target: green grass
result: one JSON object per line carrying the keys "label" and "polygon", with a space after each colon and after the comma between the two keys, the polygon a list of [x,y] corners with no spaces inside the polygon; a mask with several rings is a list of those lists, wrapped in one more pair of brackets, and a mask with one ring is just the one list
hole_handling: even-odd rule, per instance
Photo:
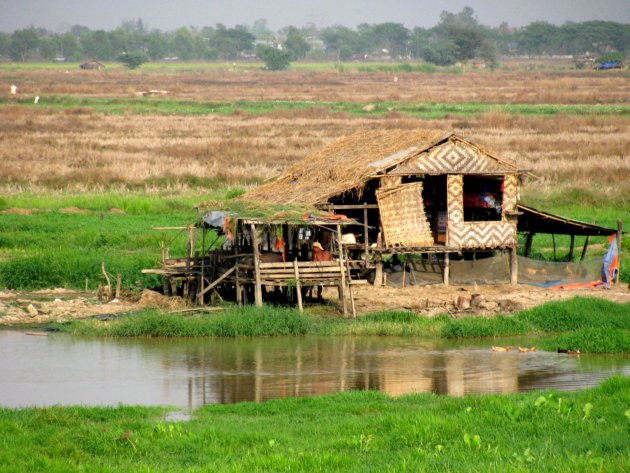
{"label": "green grass", "polygon": [[210,405],[197,410],[190,422],[166,422],[164,408],[130,407],[103,408],[61,407],[18,409],[0,409],[0,462],[5,472],[39,471],[121,471],[189,472],[213,471],[396,471],[521,472],[530,471],[579,472],[630,472],[630,378],[614,377],[596,388],[573,393],[537,392],[523,394],[471,396],[456,398],[426,394],[393,398],[378,392],[348,392],[314,398],[291,398],[256,404]]}
{"label": "green grass", "polygon": [[[158,283],[156,276],[140,274],[141,269],[155,267],[161,256],[160,244],[164,240],[175,254],[184,254],[186,241],[183,232],[154,231],[152,227],[169,227],[189,224],[197,218],[192,204],[204,199],[199,195],[186,195],[178,197],[151,197],[132,193],[122,194],[112,192],[104,194],[19,194],[3,197],[0,206],[4,208],[26,208],[40,210],[30,215],[4,214],[0,220],[0,288],[17,289],[35,289],[55,287],[84,288],[88,279],[88,288],[95,289],[103,280],[101,273],[101,262],[105,262],[109,272],[122,274],[124,287],[134,287],[137,280],[147,287]],[[92,212],[85,214],[59,212],[66,207],[77,207]],[[124,210],[124,214],[109,213],[109,209],[114,207]]]}
{"label": "green grass", "polygon": [[382,102],[374,103],[371,111],[364,110],[367,103],[353,102],[281,101],[257,101],[211,102],[179,100],[155,97],[121,98],[97,98],[60,95],[44,97],[36,106],[31,99],[14,100],[0,97],[0,106],[11,106],[18,103],[26,107],[48,107],[61,110],[87,108],[99,113],[116,115],[128,113],[147,114],[196,115],[227,115],[242,111],[252,115],[261,115],[281,111],[299,111],[313,108],[324,109],[332,113],[345,113],[358,116],[382,116],[392,112],[428,119],[444,118],[448,116],[469,117],[492,111],[501,111],[513,114],[551,116],[559,114],[592,116],[611,115],[623,116],[630,115],[630,105],[614,104],[585,105],[579,104],[497,104],[475,103],[430,103]]}

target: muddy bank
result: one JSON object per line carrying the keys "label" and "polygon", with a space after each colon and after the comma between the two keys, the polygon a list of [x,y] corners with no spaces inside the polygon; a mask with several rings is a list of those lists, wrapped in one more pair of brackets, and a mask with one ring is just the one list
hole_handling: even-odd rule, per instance
{"label": "muddy bank", "polygon": [[[454,316],[463,316],[467,314],[490,315],[501,313],[514,313],[546,302],[564,300],[577,296],[597,297],[619,303],[630,302],[630,291],[625,283],[611,289],[572,289],[556,290],[524,285],[504,285],[454,286],[435,285],[403,288],[360,286],[352,287],[358,315],[364,315],[371,312],[387,310],[406,310],[427,316],[448,313]],[[116,316],[149,307],[156,307],[168,311],[176,311],[187,307],[181,298],[167,298],[155,292],[146,291],[106,303],[98,300],[95,292],[80,292],[63,289],[54,289],[30,292],[0,291],[0,326],[39,324],[97,317]],[[331,311],[336,311],[337,293],[333,288],[323,293]]]}

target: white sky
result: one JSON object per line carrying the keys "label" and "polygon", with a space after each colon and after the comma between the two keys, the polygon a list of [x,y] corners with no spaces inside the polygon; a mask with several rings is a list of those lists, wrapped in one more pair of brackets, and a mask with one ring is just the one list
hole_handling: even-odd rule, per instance
{"label": "white sky", "polygon": [[111,30],[125,21],[141,18],[148,27],[169,31],[181,26],[214,26],[218,21],[232,27],[236,24],[251,24],[257,19],[266,18],[271,29],[277,29],[289,25],[301,26],[311,22],[319,26],[342,24],[353,28],[362,23],[400,22],[409,27],[419,26],[430,27],[437,23],[442,10],[456,13],[466,6],[472,7],[482,25],[497,26],[505,20],[510,26],[523,26],[539,19],[560,25],[567,21],[608,20],[630,24],[630,0],[365,0],[175,0],[0,0],[0,31],[9,32],[30,26],[44,27],[56,32],[66,31],[71,25],[80,24],[90,28]]}

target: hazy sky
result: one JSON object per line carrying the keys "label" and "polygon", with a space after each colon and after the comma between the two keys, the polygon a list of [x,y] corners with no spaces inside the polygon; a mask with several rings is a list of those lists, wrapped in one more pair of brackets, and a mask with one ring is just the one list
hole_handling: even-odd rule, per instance
{"label": "hazy sky", "polygon": [[311,21],[319,26],[342,24],[353,28],[362,23],[400,22],[408,27],[419,26],[430,27],[438,22],[441,11],[458,12],[467,5],[472,7],[483,25],[496,26],[505,20],[511,26],[522,26],[537,20],[543,20],[557,24],[599,19],[630,23],[630,0],[427,0],[233,0],[0,0],[0,30],[7,32],[30,26],[45,27],[53,31],[62,32],[72,25],[79,24],[95,29],[113,29],[124,21],[141,18],[150,28],[171,30],[181,26],[212,26],[220,22],[232,27],[236,24],[251,24],[259,18],[266,18],[271,29],[277,29],[289,25],[301,26]]}

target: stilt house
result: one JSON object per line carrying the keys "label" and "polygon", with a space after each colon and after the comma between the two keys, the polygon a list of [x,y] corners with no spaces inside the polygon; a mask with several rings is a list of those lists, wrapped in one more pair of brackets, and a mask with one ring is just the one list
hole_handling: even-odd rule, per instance
{"label": "stilt house", "polygon": [[[448,284],[448,261],[450,253],[479,252],[502,249],[516,255],[519,182],[524,171],[510,161],[497,157],[459,136],[438,131],[383,130],[356,134],[337,141],[294,166],[278,179],[254,189],[246,195],[247,199],[289,204],[300,203],[311,204],[325,210],[341,213],[361,223],[363,228],[353,230],[360,235],[353,247],[355,254],[361,253],[367,267],[375,267],[379,278],[379,263],[387,253],[441,253],[444,261],[444,281]],[[513,257],[512,281],[516,283],[516,263]]]}
{"label": "stilt house", "polygon": [[[525,171],[509,160],[502,159],[457,135],[440,131],[377,130],[344,137],[296,164],[278,178],[254,189],[236,200],[232,208],[207,208],[197,225],[189,227],[188,256],[181,259],[172,259],[165,255],[162,269],[144,271],[164,276],[164,293],[177,292],[201,303],[208,302],[210,295],[234,297],[239,302],[255,301],[260,306],[264,300],[293,299],[301,309],[304,286],[337,286],[346,313],[346,293],[353,304],[352,285],[370,282],[383,285],[383,262],[406,254],[433,259],[444,284],[449,284],[449,269],[452,259],[465,260],[504,252],[508,254],[509,278],[512,284],[517,284],[517,230],[527,234],[526,256],[531,249],[531,240],[536,233],[559,233],[571,236],[570,260],[572,260],[575,234],[586,236],[582,259],[588,245],[588,235],[614,235],[614,230],[547,214],[519,204],[519,188]],[[620,248],[621,226],[619,222],[616,245]],[[196,233],[200,228],[202,233],[200,250]]]}

